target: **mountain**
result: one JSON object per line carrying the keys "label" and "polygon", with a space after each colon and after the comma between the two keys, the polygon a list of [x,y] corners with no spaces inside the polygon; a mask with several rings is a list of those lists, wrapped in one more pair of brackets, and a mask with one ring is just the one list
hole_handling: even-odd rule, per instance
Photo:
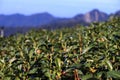
{"label": "mountain", "polygon": [[120,10],[116,12],[115,15],[116,16],[120,16]]}
{"label": "mountain", "polygon": [[94,9],[96,10],[92,10],[92,11],[85,14],[84,17],[84,21],[89,23],[94,22],[107,21],[109,17],[109,15],[103,12],[98,11],[100,10]]}
{"label": "mountain", "polygon": [[61,18],[57,19],[49,24],[43,26],[49,28],[50,28],[54,29],[52,28],[56,28],[67,27],[65,26],[70,27],[77,25],[77,24],[84,25],[88,25],[93,22],[98,22],[107,21],[109,19],[109,15],[96,9],[95,9],[91,11],[86,13],[87,14],[79,14],[75,16],[72,18]]}
{"label": "mountain", "polygon": [[0,15],[0,26],[4,26],[8,27],[6,26],[11,27],[20,27],[23,26],[21,27],[26,26],[30,26],[28,27],[33,26],[37,26],[50,23],[51,21],[55,19],[51,14],[47,13],[41,13],[39,14],[35,14],[28,16],[27,16],[20,14],[6,15]]}
{"label": "mountain", "polygon": [[98,10],[99,9],[95,9],[91,11],[84,14],[78,14],[71,18],[59,18],[52,15],[46,12],[42,13],[35,14],[27,16],[22,14],[18,14],[6,15],[1,14],[0,17],[0,27],[5,27],[5,31],[6,35],[15,34],[17,32],[23,33],[27,31],[32,28],[37,28],[37,27],[41,28],[54,29],[64,27],[74,27],[76,25],[88,25],[93,22],[99,22],[106,21],[112,16],[120,16],[120,10],[112,14],[107,14]]}
{"label": "mountain", "polygon": [[[99,9],[95,9],[91,11],[86,13],[87,14],[79,14],[75,16],[72,18],[59,18],[55,17],[52,15],[46,12],[42,13],[35,14],[27,16],[22,14],[18,14],[6,15],[0,15],[0,26],[13,27],[19,27],[23,26],[22,27],[26,26],[30,27],[31,26],[35,27],[33,26],[38,26],[52,24],[60,25],[61,23],[61,25],[64,24],[67,26],[68,25],[76,24],[80,24],[85,25],[90,23],[93,22],[107,21],[108,20],[110,15],[107,14],[98,10]],[[120,11],[118,11],[114,14],[112,15],[120,16]]]}

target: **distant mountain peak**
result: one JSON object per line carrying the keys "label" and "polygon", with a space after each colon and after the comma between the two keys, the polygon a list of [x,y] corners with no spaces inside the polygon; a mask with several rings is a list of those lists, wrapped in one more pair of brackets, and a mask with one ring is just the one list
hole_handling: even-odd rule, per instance
{"label": "distant mountain peak", "polygon": [[53,15],[47,12],[42,12],[44,13],[38,13],[30,15],[31,16],[49,16],[53,17]]}
{"label": "distant mountain peak", "polygon": [[97,9],[93,9],[93,10],[89,12],[99,12],[97,13],[101,12]]}
{"label": "distant mountain peak", "polygon": [[18,13],[14,13],[16,14],[7,15],[9,16],[13,17],[11,16],[18,17],[24,17],[25,15]]}
{"label": "distant mountain peak", "polygon": [[106,13],[102,12],[97,9],[95,9],[89,12],[84,15],[84,20],[88,23],[102,21],[106,21],[108,19],[108,15]]}

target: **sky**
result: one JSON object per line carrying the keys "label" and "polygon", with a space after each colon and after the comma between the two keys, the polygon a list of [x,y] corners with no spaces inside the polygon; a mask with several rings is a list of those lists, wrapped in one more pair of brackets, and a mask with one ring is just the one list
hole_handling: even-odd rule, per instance
{"label": "sky", "polygon": [[77,14],[81,13],[83,14],[88,12],[94,9],[98,9],[103,12],[106,12],[108,14],[113,13],[119,10],[120,10],[120,0],[0,0],[0,14],[3,14],[8,15],[18,13],[26,15],[31,15],[31,14],[47,12],[57,17],[72,17],[76,15]]}

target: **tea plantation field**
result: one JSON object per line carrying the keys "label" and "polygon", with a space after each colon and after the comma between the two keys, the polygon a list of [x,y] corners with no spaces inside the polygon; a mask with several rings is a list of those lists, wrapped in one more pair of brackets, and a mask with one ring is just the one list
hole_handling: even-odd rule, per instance
{"label": "tea plantation field", "polygon": [[95,23],[91,24],[91,25],[86,27],[82,26],[77,26],[73,28],[66,28],[52,31],[43,29],[29,31],[29,32],[23,35],[24,34],[19,34],[12,36],[0,38],[0,80],[120,80],[120,19],[116,17],[116,19],[108,21],[109,22]]}

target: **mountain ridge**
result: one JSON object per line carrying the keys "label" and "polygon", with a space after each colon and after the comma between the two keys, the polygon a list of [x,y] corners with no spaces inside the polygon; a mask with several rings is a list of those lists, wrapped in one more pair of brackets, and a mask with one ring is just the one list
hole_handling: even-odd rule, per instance
{"label": "mountain ridge", "polygon": [[[48,12],[38,13],[30,15],[19,14],[19,13],[8,15],[0,14],[0,26],[11,27],[35,27],[52,24],[63,24],[68,25],[72,23],[75,24],[80,24],[84,25],[88,24],[92,22],[96,22],[107,21],[109,19],[110,15],[98,10],[99,9],[93,9],[93,10],[88,12],[84,14],[78,14],[71,18],[64,18],[56,17],[49,13]],[[113,15],[117,16],[119,15],[120,17],[120,10],[116,11]]]}

